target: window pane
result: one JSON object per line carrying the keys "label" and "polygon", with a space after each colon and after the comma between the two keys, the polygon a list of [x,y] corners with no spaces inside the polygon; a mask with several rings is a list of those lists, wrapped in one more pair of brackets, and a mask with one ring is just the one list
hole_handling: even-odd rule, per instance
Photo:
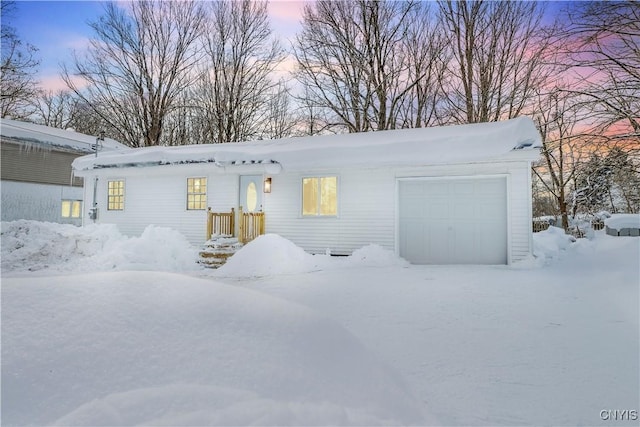
{"label": "window pane", "polygon": [[318,215],[318,178],[303,178],[303,189],[302,200],[303,208],[302,215]]}
{"label": "window pane", "polygon": [[247,187],[246,192],[246,206],[248,212],[253,212],[256,210],[258,198],[256,186],[254,182],[250,182]]}
{"label": "window pane", "polygon": [[206,195],[207,191],[206,184],[206,178],[202,177],[203,178],[187,178],[187,210],[202,210],[206,209]]}
{"label": "window pane", "polygon": [[71,213],[71,201],[67,200],[63,200],[62,202],[61,209],[61,216],[64,218],[69,218]]}
{"label": "window pane", "polygon": [[81,214],[81,202],[79,201],[73,201],[72,206],[71,213],[71,217],[74,218],[80,218]]}
{"label": "window pane", "polygon": [[321,194],[320,201],[321,199],[320,214],[323,215],[337,215],[337,177],[323,177],[320,182],[321,188]]}
{"label": "window pane", "polygon": [[124,210],[124,181],[122,180],[117,181],[108,181],[108,191],[107,210]]}

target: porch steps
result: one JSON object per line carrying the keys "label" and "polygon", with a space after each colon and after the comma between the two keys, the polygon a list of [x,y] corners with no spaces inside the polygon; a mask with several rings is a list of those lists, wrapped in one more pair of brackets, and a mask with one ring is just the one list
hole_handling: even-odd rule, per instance
{"label": "porch steps", "polygon": [[204,249],[199,254],[199,263],[206,267],[213,268],[218,268],[226,263],[227,259],[237,252],[244,245],[237,240],[237,238],[229,235],[213,235],[204,245]]}

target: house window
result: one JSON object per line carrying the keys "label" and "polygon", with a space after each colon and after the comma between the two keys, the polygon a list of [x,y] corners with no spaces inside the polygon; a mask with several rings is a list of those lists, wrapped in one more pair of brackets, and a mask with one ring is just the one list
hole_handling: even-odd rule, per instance
{"label": "house window", "polygon": [[337,176],[327,176],[325,177],[313,177],[303,178],[302,185],[302,216],[337,216]]}
{"label": "house window", "polygon": [[107,210],[124,210],[124,180],[116,180],[114,181],[108,181],[108,199]]}
{"label": "house window", "polygon": [[206,209],[207,201],[207,179],[203,177],[198,178],[187,178],[187,210],[202,210]]}
{"label": "house window", "polygon": [[81,214],[81,207],[82,201],[76,200],[62,200],[61,209],[61,214],[62,218],[80,218]]}

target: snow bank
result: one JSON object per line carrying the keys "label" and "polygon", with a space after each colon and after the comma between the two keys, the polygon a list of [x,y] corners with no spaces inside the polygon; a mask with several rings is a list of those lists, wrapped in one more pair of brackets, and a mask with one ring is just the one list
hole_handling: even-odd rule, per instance
{"label": "snow bank", "polygon": [[619,230],[626,228],[640,228],[640,214],[614,214],[610,218],[605,219],[605,225],[612,229]]}
{"label": "snow bank", "polygon": [[293,274],[318,270],[317,259],[290,241],[276,234],[265,234],[248,243],[228,260],[218,271],[222,275],[230,277],[244,277],[263,276],[279,274]]}
{"label": "snow bank", "polygon": [[230,277],[259,277],[286,274],[296,274],[314,271],[367,266],[378,267],[401,266],[408,266],[408,261],[398,257],[392,252],[378,245],[372,244],[354,251],[350,257],[332,257],[328,255],[313,255],[306,252],[292,242],[276,234],[266,234],[257,238],[246,245],[230,258],[227,262],[214,273],[215,276]]}
{"label": "snow bank", "polygon": [[539,266],[543,265],[548,261],[558,259],[563,252],[573,243],[576,242],[576,238],[566,234],[562,228],[551,226],[546,230],[539,232],[533,234],[533,254],[535,259],[530,261],[524,260],[523,262],[517,263],[516,267],[525,265]]}
{"label": "snow bank", "polygon": [[4,278],[2,285],[3,318],[2,325],[2,425],[362,425],[425,424],[421,410],[401,379],[341,326],[305,307],[255,291],[172,273],[144,272],[112,272],[50,277]]}
{"label": "snow bank", "polygon": [[380,267],[385,266],[398,266],[405,267],[409,265],[408,261],[395,255],[395,253],[382,247],[382,246],[374,244],[370,244],[354,251],[351,256],[347,258],[348,263],[354,266],[375,266]]}
{"label": "snow bank", "polygon": [[1,250],[3,274],[31,271],[62,272],[79,272],[121,270],[141,270],[184,271],[197,269],[197,252],[180,233],[172,229],[149,225],[140,237],[127,237],[122,235],[115,225],[105,224],[77,227],[72,225],[32,221],[20,220],[11,222],[3,222],[1,226]]}

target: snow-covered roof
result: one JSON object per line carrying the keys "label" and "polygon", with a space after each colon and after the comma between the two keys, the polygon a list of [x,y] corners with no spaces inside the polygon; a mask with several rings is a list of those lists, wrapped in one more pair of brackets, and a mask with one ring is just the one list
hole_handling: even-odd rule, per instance
{"label": "snow-covered roof", "polygon": [[[0,133],[3,138],[6,138],[18,143],[27,144],[33,147],[37,146],[46,149],[58,149],[82,153],[94,153],[94,146],[96,142],[96,136],[84,134],[70,130],[61,129],[25,122],[7,119],[0,119]],[[110,138],[105,138],[99,151],[129,151],[130,148]]]}
{"label": "snow-covered roof", "polygon": [[305,170],[351,166],[374,167],[399,165],[408,166],[479,162],[508,158],[513,152],[526,152],[531,160],[537,159],[541,142],[540,135],[531,118],[520,117],[509,121],[440,127],[392,130],[372,132],[303,137],[235,143],[161,147],[149,147],[134,149],[124,152],[102,153],[98,156],[85,156],[75,160],[72,167],[77,171],[118,167],[138,167],[174,164],[207,163],[223,168],[241,165],[276,166],[285,170]]}

